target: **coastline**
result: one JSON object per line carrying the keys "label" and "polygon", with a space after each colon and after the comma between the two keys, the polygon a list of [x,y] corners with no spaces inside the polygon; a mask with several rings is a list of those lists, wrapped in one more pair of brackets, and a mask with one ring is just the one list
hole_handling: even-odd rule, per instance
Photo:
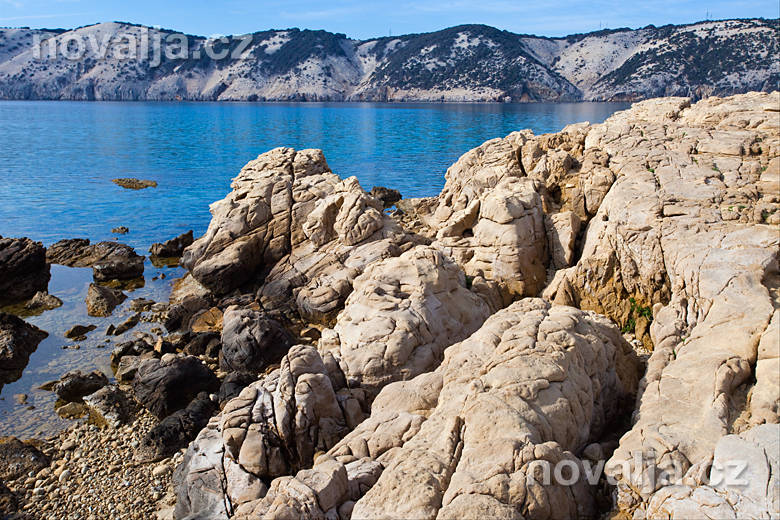
{"label": "coastline", "polygon": [[[210,228],[192,244],[175,243],[186,273],[168,298],[135,313],[159,320],[167,332],[132,328],[111,357],[136,374],[117,389],[148,408],[123,427],[75,426],[42,443],[54,462],[5,482],[22,505],[21,519],[45,497],[50,517],[92,505],[95,518],[132,503],[134,517],[182,518],[187,513],[218,514],[225,503],[237,518],[307,512],[344,518],[382,511],[406,515],[424,510],[431,499],[453,515],[488,509],[493,514],[521,504],[533,517],[537,502],[502,495],[500,486],[486,488],[487,503],[467,493],[481,470],[525,480],[524,465],[504,475],[502,467],[516,456],[529,460],[630,460],[630,452],[656,445],[659,435],[671,435],[676,447],[658,455],[687,461],[686,472],[714,455],[725,437],[757,446],[780,419],[772,403],[778,313],[777,236],[780,202],[771,190],[780,186],[780,128],[776,123],[778,92],[700,101],[666,98],[641,103],[598,124],[573,124],[554,134],[512,133],[467,152],[448,170],[445,187],[437,197],[398,200],[390,190],[367,193],[354,177],[343,179],[332,173],[321,151],[277,148],[249,162],[234,180],[227,198],[212,205]],[[601,514],[691,507],[706,481],[686,481],[692,492],[667,504],[663,483],[644,495],[633,492],[629,475],[621,474],[614,504],[605,491],[576,486],[562,495],[556,484],[535,483],[538,496],[555,497],[561,512],[582,502]],[[106,262],[123,269],[129,262],[119,243],[91,266],[97,278]],[[726,410],[697,401],[697,388],[714,386]],[[447,483],[429,499],[425,471]],[[91,502],[87,490],[97,482],[111,501]],[[671,398],[692,408],[667,416],[666,404]],[[98,252],[65,248],[68,263]],[[392,492],[399,484],[415,498],[400,504]],[[683,382],[668,395],[658,389],[672,378]],[[193,387],[185,397],[172,391],[186,379]],[[203,478],[228,483],[223,490],[202,486]],[[154,462],[136,460],[143,446],[152,450]],[[745,494],[758,511],[773,504]],[[720,328],[719,316],[732,316],[727,329]],[[492,441],[506,447],[511,456],[490,447]],[[491,429],[497,420],[511,435]],[[725,274],[739,282],[718,285]],[[219,465],[203,453],[220,453]],[[722,260],[708,265],[709,251]],[[642,411],[638,424],[627,419]]]}

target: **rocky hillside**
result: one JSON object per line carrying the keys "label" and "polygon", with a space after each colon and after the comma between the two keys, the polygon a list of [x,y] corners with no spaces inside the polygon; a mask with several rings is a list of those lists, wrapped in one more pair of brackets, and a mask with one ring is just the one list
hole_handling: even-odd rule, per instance
{"label": "rocky hillside", "polygon": [[[105,23],[68,30],[0,29],[0,99],[171,100],[243,100],[514,101],[630,100],[669,95],[700,97],[776,89],[779,81],[778,20],[729,20],[686,25],[612,30],[554,38],[520,35],[481,25],[464,25],[436,32],[360,41],[330,32],[292,29],[265,31],[218,41],[120,22]],[[160,54],[155,55],[153,42],[162,42]]]}

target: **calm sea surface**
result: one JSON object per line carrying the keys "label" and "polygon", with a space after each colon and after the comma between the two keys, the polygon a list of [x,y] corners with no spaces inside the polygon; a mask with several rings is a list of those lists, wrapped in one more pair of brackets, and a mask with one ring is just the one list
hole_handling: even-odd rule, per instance
{"label": "calm sea surface", "polygon": [[[528,127],[537,133],[555,132],[571,122],[600,122],[616,111],[629,107],[623,103],[528,104],[327,104],[6,102],[0,101],[0,235],[10,237],[27,236],[48,245],[62,238],[86,237],[94,241],[112,239],[111,228],[125,225],[131,232],[118,238],[145,253],[151,245],[193,228],[196,237],[204,232],[210,219],[208,204],[227,195],[230,181],[247,161],[277,146],[323,149],[331,169],[342,178],[355,175],[365,189],[378,185],[399,189],[404,197],[435,196],[444,184],[444,171],[462,154],[486,140]],[[35,388],[72,368],[107,370],[110,348],[103,348],[107,324],[121,322],[129,313],[126,303],[109,318],[87,318],[84,299],[92,270],[53,266],[49,291],[64,300],[65,306],[28,320],[51,334],[40,344],[20,381],[5,386],[0,394],[0,433],[25,436],[49,434],[66,423],[53,419],[53,395]],[[165,301],[171,279],[181,274],[179,269],[165,269],[165,280],[151,281],[163,271],[146,264],[146,286],[131,293],[129,299],[143,296]],[[62,350],[68,343],[62,333],[76,322],[99,326],[77,350]],[[110,181],[120,176],[156,180],[159,187],[136,191],[122,189]],[[27,404],[16,404],[15,394],[27,394]]]}

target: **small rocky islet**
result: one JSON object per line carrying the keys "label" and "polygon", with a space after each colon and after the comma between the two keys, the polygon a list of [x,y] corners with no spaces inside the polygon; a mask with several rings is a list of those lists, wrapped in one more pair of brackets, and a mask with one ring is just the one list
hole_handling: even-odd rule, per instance
{"label": "small rocky islet", "polygon": [[[0,440],[0,512],[11,518],[338,518],[615,518],[772,518],[780,511],[780,92],[705,99],[661,98],[639,103],[599,124],[573,124],[554,134],[513,133],[469,151],[447,170],[445,187],[436,198],[405,199],[389,188],[364,191],[355,178],[341,179],[331,171],[321,151],[277,148],[248,163],[234,180],[226,198],[213,204],[209,230],[196,240],[190,232],[150,248],[161,263],[180,262],[188,273],[175,283],[168,303],[134,298],[125,331],[144,319],[160,326],[111,344],[112,373],[70,371],[48,386],[80,421],[50,439]],[[61,241],[47,248],[27,239],[0,238],[0,264],[3,304],[17,310],[30,300],[45,301],[51,262],[94,269],[86,303],[91,316],[109,316],[129,295],[145,258],[118,242]],[[0,314],[0,383],[17,380],[45,332],[8,313]],[[745,484],[722,478],[724,466],[741,463],[748,469]],[[544,478],[544,464],[580,474],[580,479]],[[585,470],[600,462],[605,471],[588,481]]]}

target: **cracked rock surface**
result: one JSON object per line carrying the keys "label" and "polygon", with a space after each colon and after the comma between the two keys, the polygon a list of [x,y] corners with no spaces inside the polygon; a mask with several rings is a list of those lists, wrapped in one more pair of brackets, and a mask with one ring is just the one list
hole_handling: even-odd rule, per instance
{"label": "cracked rock surface", "polygon": [[236,518],[349,518],[348,510],[354,518],[569,518],[594,512],[592,492],[586,485],[565,486],[543,483],[527,476],[534,471],[532,462],[568,459],[578,465],[577,453],[600,434],[637,387],[636,356],[612,323],[596,314],[551,304],[540,299],[524,299],[491,316],[473,336],[446,349],[443,363],[432,372],[386,386],[373,404],[371,417],[320,458],[312,468],[273,481],[264,498],[238,506]]}
{"label": "cracked rock surface", "polygon": [[364,192],[355,178],[341,179],[331,172],[320,150],[295,150],[288,148],[277,148],[260,156],[246,165],[231,186],[233,190],[227,197],[211,205],[212,220],[206,233],[185,250],[182,261],[198,282],[217,294],[224,294],[243,285],[263,283],[259,296],[265,310],[314,322],[327,322],[333,319],[351,290],[352,281],[372,261],[400,254],[409,238],[398,225],[383,213],[382,202]]}

